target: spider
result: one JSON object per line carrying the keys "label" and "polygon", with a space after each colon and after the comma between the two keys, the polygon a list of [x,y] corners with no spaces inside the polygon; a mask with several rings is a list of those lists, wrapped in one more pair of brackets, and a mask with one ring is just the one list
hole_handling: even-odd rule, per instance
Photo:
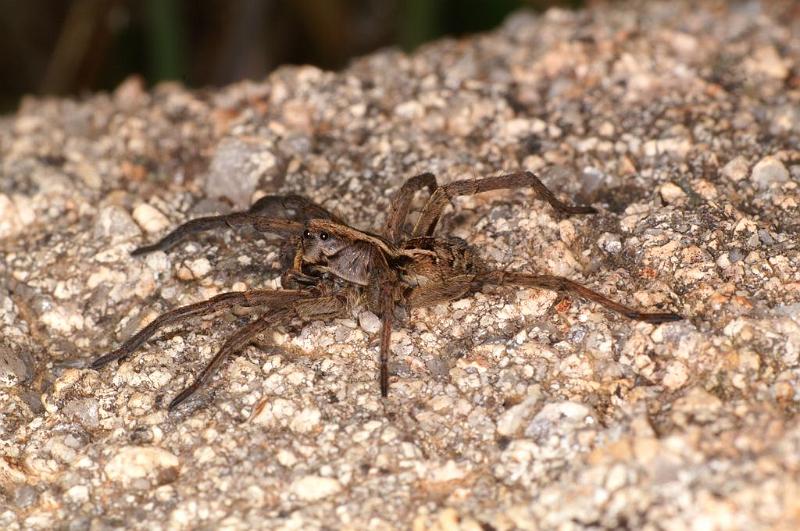
{"label": "spider", "polygon": [[[324,208],[300,196],[266,196],[258,200],[247,211],[195,219],[179,226],[156,243],[135,249],[132,255],[168,250],[189,235],[218,228],[250,226],[261,232],[277,235],[281,243],[282,289],[258,289],[220,294],[205,301],[180,307],[162,314],[113,351],[94,360],[88,367],[97,369],[115,360],[124,360],[163,327],[237,306],[264,309],[263,314],[231,335],[196,379],[170,402],[168,409],[173,410],[207,382],[227,357],[241,349],[256,336],[269,328],[287,324],[296,318],[304,321],[349,317],[356,308],[366,307],[380,317],[379,392],[386,398],[389,388],[388,354],[396,307],[411,309],[452,301],[492,286],[513,286],[571,292],[631,319],[653,323],[662,323],[683,319],[678,314],[667,312],[648,313],[631,308],[564,277],[498,270],[487,266],[463,239],[452,237],[437,237],[433,234],[443,210],[455,197],[494,190],[531,187],[559,213],[567,215],[597,213],[593,207],[569,205],[560,201],[532,172],[516,172],[472,180],[462,180],[439,186],[433,173],[422,173],[407,180],[393,199],[383,232],[379,235],[353,228]],[[413,196],[427,188],[430,195],[409,235],[405,225]]]}

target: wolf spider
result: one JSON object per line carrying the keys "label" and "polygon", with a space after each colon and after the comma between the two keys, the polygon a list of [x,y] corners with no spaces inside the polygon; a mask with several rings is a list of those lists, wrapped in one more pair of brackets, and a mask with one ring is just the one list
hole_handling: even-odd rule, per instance
{"label": "wolf spider", "polygon": [[[365,307],[380,316],[380,393],[386,398],[389,387],[388,354],[396,307],[415,308],[451,301],[479,291],[488,286],[513,286],[571,292],[629,318],[654,324],[680,320],[676,313],[647,313],[628,307],[571,280],[558,276],[502,271],[488,267],[462,239],[433,237],[434,230],[445,206],[456,196],[471,195],[492,190],[531,187],[558,212],[566,215],[597,213],[593,207],[563,204],[532,172],[517,172],[503,175],[455,182],[439,187],[433,174],[424,173],[408,179],[393,199],[382,236],[353,228],[324,208],[300,196],[266,196],[256,201],[248,211],[194,219],[178,227],[154,244],[135,249],[131,255],[140,255],[159,250],[167,251],[188,235],[217,228],[251,226],[258,231],[278,235],[282,242],[282,260],[287,269],[282,276],[282,289],[258,289],[220,294],[208,300],[176,308],[161,315],[113,351],[93,361],[89,366],[94,369],[127,357],[164,326],[238,306],[266,308],[264,313],[229,337],[200,375],[170,402],[168,409],[173,410],[208,380],[228,356],[241,349],[258,334],[269,328],[286,324],[297,318],[304,320],[348,317],[356,307]],[[431,193],[409,235],[403,230],[414,194],[426,188]]]}

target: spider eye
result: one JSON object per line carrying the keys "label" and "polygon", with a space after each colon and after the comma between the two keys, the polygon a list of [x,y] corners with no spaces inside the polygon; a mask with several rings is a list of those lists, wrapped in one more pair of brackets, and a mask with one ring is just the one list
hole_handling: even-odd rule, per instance
{"label": "spider eye", "polygon": [[312,236],[311,232],[307,229],[303,232],[303,237],[307,239],[310,239]]}
{"label": "spider eye", "polygon": [[319,236],[322,241],[327,240],[329,236],[328,233],[324,232],[321,232]]}

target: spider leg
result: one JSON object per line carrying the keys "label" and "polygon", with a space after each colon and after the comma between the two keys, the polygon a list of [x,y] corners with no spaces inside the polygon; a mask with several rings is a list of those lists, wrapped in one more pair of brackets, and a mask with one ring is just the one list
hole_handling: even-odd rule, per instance
{"label": "spider leg", "polygon": [[226,341],[214,357],[207,365],[193,383],[182,391],[169,403],[168,410],[173,410],[209,380],[226,358],[244,347],[251,339],[271,326],[277,326],[287,323],[292,317],[297,316],[305,320],[325,318],[332,318],[343,315],[348,307],[348,296],[353,295],[346,290],[325,296],[319,296],[315,294],[311,297],[302,298],[289,302],[282,307],[271,310],[237,331],[230,337]]}
{"label": "spider leg", "polygon": [[381,321],[380,354],[379,362],[380,370],[380,391],[382,397],[388,397],[389,383],[388,362],[392,327],[393,323],[394,303],[392,296],[392,289],[385,284],[381,290],[381,302],[382,312]]}
{"label": "spider leg", "polygon": [[97,369],[115,360],[124,359],[137,349],[158,331],[162,327],[194,317],[205,315],[238,305],[243,306],[254,306],[270,304],[274,307],[282,308],[297,301],[315,297],[314,292],[294,290],[250,290],[252,291],[223,293],[208,300],[180,307],[162,314],[126,341],[117,349],[96,359],[89,364],[89,368]]}
{"label": "spider leg", "polygon": [[293,221],[306,221],[310,219],[327,219],[344,224],[344,221],[339,218],[323,207],[304,197],[299,195],[289,195],[283,196],[271,195],[267,195],[254,202],[248,210],[248,213],[260,215],[273,218],[284,218]]}
{"label": "spider leg", "polygon": [[479,286],[488,284],[500,286],[507,285],[540,288],[557,291],[574,293],[584,298],[595,302],[610,310],[632,319],[655,324],[683,320],[682,316],[669,312],[658,312],[654,313],[642,312],[612,300],[603,295],[569,279],[562,277],[547,275],[538,275],[498,271],[493,271],[478,277]]}
{"label": "spider leg", "polygon": [[191,220],[181,225],[169,233],[156,243],[140,247],[131,252],[132,257],[160,250],[165,251],[171,248],[187,236],[200,232],[222,228],[233,228],[250,225],[260,232],[274,233],[285,236],[299,233],[302,229],[302,222],[283,219],[270,218],[250,213],[237,212],[226,215],[204,217]]}
{"label": "spider leg", "polygon": [[434,174],[427,172],[409,178],[393,198],[384,233],[385,237],[393,243],[397,243],[401,235],[402,228],[406,218],[413,197],[416,192],[426,187],[428,188],[430,193],[433,194],[437,188],[437,183]]}
{"label": "spider leg", "polygon": [[168,405],[168,410],[173,410],[201,387],[216,372],[223,361],[231,354],[243,348],[251,339],[271,326],[279,325],[287,320],[291,312],[285,309],[271,311],[238,330],[230,337],[226,341],[214,357],[206,366],[193,383],[180,392]]}
{"label": "spider leg", "polygon": [[576,206],[567,204],[561,201],[531,172],[526,171],[472,180],[457,181],[437,188],[425,206],[413,232],[413,237],[426,236],[431,236],[444,208],[454,196],[472,195],[492,190],[531,187],[558,212],[565,214],[589,214],[598,212],[592,206]]}

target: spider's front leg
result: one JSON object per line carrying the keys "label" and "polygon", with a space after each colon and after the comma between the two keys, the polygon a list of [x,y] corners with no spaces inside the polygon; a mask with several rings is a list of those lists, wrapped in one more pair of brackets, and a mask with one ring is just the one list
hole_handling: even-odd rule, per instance
{"label": "spider's front leg", "polygon": [[245,212],[236,212],[225,215],[201,217],[189,221],[179,226],[156,243],[136,248],[131,254],[135,256],[161,250],[167,251],[188,236],[201,232],[218,229],[251,226],[260,232],[273,233],[284,237],[299,234],[303,223],[309,219],[330,219],[337,222],[342,222],[337,217],[321,206],[301,196],[295,195],[282,196],[268,195],[259,199]]}
{"label": "spider's front leg", "polygon": [[179,226],[154,244],[139,247],[131,252],[132,257],[156,251],[166,251],[173,247],[186,237],[201,232],[223,228],[235,228],[243,226],[250,226],[261,232],[277,234],[285,237],[297,234],[302,230],[302,222],[273,218],[268,218],[260,215],[248,213],[234,213],[225,215],[204,217],[191,220]]}

